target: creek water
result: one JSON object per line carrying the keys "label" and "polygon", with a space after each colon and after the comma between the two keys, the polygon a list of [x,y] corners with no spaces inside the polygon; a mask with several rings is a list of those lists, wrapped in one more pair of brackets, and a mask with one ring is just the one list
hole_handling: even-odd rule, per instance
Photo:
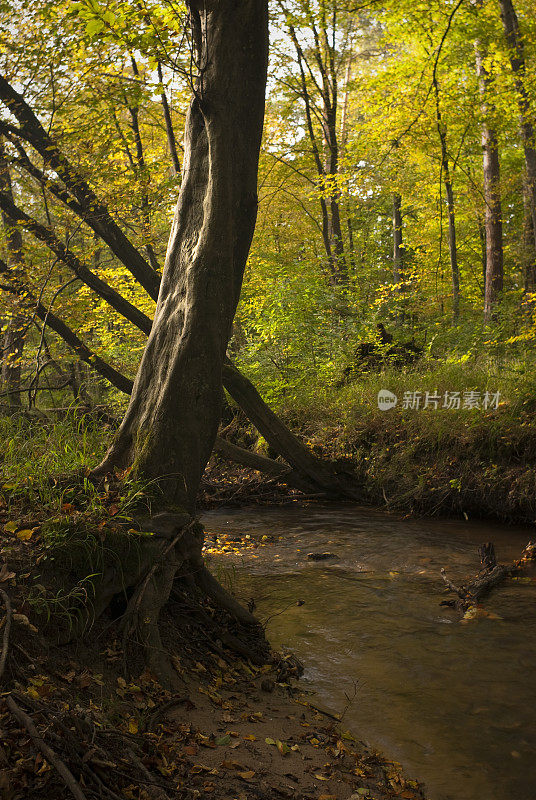
{"label": "creek water", "polygon": [[[204,514],[207,535],[248,536],[260,546],[210,557],[212,569],[229,581],[238,597],[255,599],[259,619],[266,620],[269,639],[275,648],[287,646],[304,662],[303,688],[316,691],[315,702],[340,713],[352,698],[344,717],[344,727],[404,766],[410,776],[424,781],[430,800],[536,800],[536,582],[508,581],[485,600],[485,607],[502,619],[485,618],[461,623],[459,614],[438,604],[445,596],[440,570],[443,566],[454,583],[479,571],[478,544],[493,540],[500,563],[515,560],[534,533],[534,529],[507,528],[496,524],[429,520],[403,520],[353,505],[328,506],[222,509]],[[332,552],[338,557],[317,563],[307,559],[308,552]]]}

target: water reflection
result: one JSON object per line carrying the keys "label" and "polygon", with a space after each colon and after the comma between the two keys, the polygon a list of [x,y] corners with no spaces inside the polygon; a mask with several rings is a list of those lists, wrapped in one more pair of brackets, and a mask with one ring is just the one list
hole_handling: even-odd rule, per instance
{"label": "water reflection", "polygon": [[[535,610],[536,584],[509,583],[490,597],[485,606],[501,616],[503,621],[483,620],[461,625],[455,613],[438,605],[443,596],[440,568],[444,565],[454,582],[476,570],[478,544],[492,540],[500,561],[516,559],[533,532],[496,525],[397,519],[349,505],[327,507],[223,510],[206,514],[205,523],[209,531],[277,537],[275,543],[237,554],[218,556],[218,565],[234,565],[234,589],[245,598],[255,597],[259,616],[264,619],[290,605],[287,611],[271,619],[268,629],[274,646],[289,645],[307,665],[304,681],[328,707],[342,709],[357,680],[357,695],[345,718],[346,724],[426,782],[432,800],[533,800],[536,796],[536,722],[533,715],[536,702],[536,614]],[[336,561],[310,562],[305,556],[309,551],[336,553]],[[297,598],[306,602],[296,607]]]}

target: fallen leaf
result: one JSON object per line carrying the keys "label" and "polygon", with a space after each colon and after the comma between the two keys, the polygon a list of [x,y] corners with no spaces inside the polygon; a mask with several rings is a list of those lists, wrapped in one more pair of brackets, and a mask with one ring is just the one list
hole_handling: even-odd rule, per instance
{"label": "fallen leaf", "polygon": [[284,742],[279,741],[281,740],[277,740],[276,743],[277,748],[281,754],[281,755],[285,756],[286,755],[290,752],[290,747]]}
{"label": "fallen leaf", "polygon": [[245,771],[247,772],[242,772],[238,773],[239,777],[247,781],[251,780],[255,775],[255,771]]}
{"label": "fallen leaf", "polygon": [[15,577],[15,573],[8,570],[7,566],[4,562],[0,570],[0,583],[4,582]]}
{"label": "fallen leaf", "polygon": [[9,533],[15,533],[19,527],[17,523],[15,522],[9,522],[4,525],[4,530]]}
{"label": "fallen leaf", "polygon": [[242,770],[244,769],[243,765],[238,762],[234,761],[224,761],[220,764],[224,769],[231,770]]}
{"label": "fallen leaf", "polygon": [[25,614],[18,613],[13,613],[13,620],[26,627],[33,632],[37,634],[38,630],[29,620]]}
{"label": "fallen leaf", "polygon": [[16,538],[21,540],[21,542],[26,542],[31,539],[35,528],[23,528],[23,530],[19,531],[15,534]]}

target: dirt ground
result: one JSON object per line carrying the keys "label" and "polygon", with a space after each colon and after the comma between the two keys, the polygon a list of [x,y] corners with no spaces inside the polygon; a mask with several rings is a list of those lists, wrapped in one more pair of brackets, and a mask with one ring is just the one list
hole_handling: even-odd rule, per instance
{"label": "dirt ground", "polygon": [[315,701],[297,688],[277,685],[269,674],[260,675],[233,688],[220,688],[212,698],[201,685],[189,692],[191,703],[185,703],[170,714],[169,723],[192,729],[188,753],[192,759],[189,781],[191,789],[222,800],[248,800],[281,797],[296,800],[329,800],[403,798],[421,798],[425,796],[417,782],[404,778],[400,765],[390,762],[361,742],[329,713],[319,713],[309,704]]}
{"label": "dirt ground", "polygon": [[164,691],[147,671],[130,680],[123,677],[121,651],[116,641],[103,645],[103,649],[81,648],[74,659],[71,650],[41,649],[41,656],[34,653],[40,637],[19,620],[14,627],[24,627],[24,637],[13,640],[12,679],[0,696],[0,797],[4,800],[62,800],[73,796],[57,767],[46,755],[26,723],[17,719],[8,703],[9,697],[34,725],[38,737],[68,769],[84,800],[97,797],[132,800],[192,800],[203,797],[221,800],[269,800],[282,797],[291,800],[383,800],[402,797],[415,800],[425,796],[421,785],[403,777],[401,766],[366,747],[329,711],[313,709],[314,697],[301,692],[298,681],[282,674],[282,663],[257,667],[231,655],[211,655],[201,661],[173,659],[185,689],[176,696]]}

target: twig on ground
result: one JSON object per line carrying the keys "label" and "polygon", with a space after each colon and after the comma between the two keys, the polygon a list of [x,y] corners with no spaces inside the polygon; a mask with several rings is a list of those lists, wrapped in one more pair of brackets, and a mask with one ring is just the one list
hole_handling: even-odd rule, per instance
{"label": "twig on ground", "polygon": [[2,649],[0,657],[0,680],[1,680],[6,664],[9,647],[9,639],[12,620],[12,609],[10,599],[7,593],[4,589],[0,589],[0,595],[2,598],[6,611],[6,620],[3,633],[2,645]]}
{"label": "twig on ground", "polygon": [[20,724],[26,729],[36,746],[51,766],[53,766],[61,777],[66,785],[77,800],[87,800],[78,783],[68,768],[65,764],[44,741],[39,734],[30,716],[25,713],[17,704],[11,695],[6,696],[6,703],[10,711]]}

